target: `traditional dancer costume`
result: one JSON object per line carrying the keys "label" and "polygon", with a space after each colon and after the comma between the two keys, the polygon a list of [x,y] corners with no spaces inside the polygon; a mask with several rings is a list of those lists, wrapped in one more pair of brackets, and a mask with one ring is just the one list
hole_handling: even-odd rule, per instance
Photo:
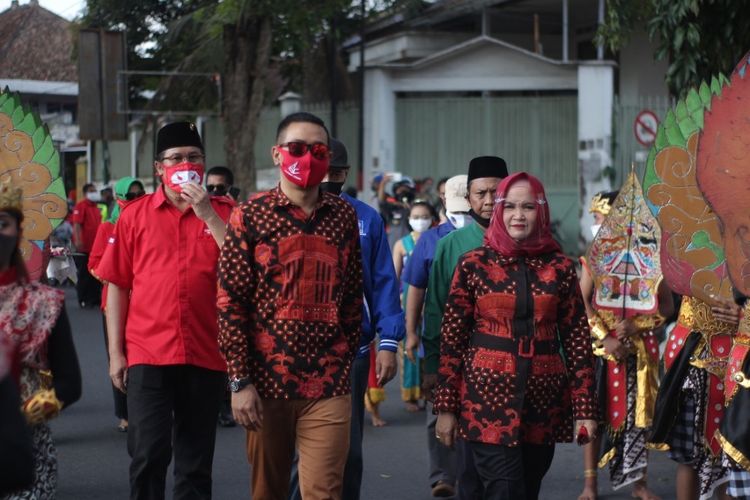
{"label": "traditional dancer costume", "polygon": [[[594,283],[592,305],[594,313],[589,322],[594,340],[594,353],[598,356],[597,377],[602,415],[606,424],[606,431],[599,468],[609,464],[611,484],[615,490],[644,479],[647,465],[646,439],[653,417],[653,405],[658,385],[658,341],[653,330],[664,322],[658,311],[658,286],[661,280],[659,245],[661,234],[657,222],[646,206],[641,187],[634,173],[631,173],[622,190],[610,207],[600,196],[592,200],[592,211],[608,211],[608,216],[597,233],[586,257],[582,262]],[[628,357],[619,360],[605,352],[602,342],[607,336],[614,335],[617,324],[624,319],[632,320],[639,334],[624,341],[629,351]]]}
{"label": "traditional dancer costume", "polygon": [[724,462],[730,469],[730,481],[727,493],[738,498],[750,498],[750,395],[749,364],[747,354],[750,349],[750,310],[746,299],[750,296],[750,280],[747,275],[750,264],[750,251],[747,246],[746,232],[750,218],[750,201],[747,196],[748,184],[748,160],[750,156],[749,131],[746,118],[750,113],[750,52],[740,61],[728,80],[711,100],[709,109],[705,113],[697,151],[697,179],[700,190],[721,222],[724,252],[728,274],[735,291],[735,299],[743,308],[741,318],[728,360],[724,382],[726,412],[719,431],[715,435],[728,459]]}
{"label": "traditional dancer costume", "polygon": [[[663,237],[662,265],[665,280],[673,291],[684,296],[677,324],[668,339],[664,360],[666,373],[657,396],[656,415],[651,442],[670,446],[670,457],[678,463],[692,467],[697,473],[701,500],[710,498],[717,487],[729,480],[727,468],[722,465],[719,427],[724,416],[725,373],[736,324],[722,322],[712,314],[711,305],[720,306],[732,300],[731,282],[728,278],[724,244],[717,215],[708,203],[701,174],[702,164],[723,155],[714,137],[710,120],[726,97],[728,80],[721,76],[688,92],[687,97],[668,113],[657,134],[655,145],[649,156],[643,188],[662,229]],[[720,195],[735,204],[736,199],[724,192]],[[736,153],[731,147],[732,138],[722,143]],[[733,99],[730,106],[740,108],[737,101]]]}
{"label": "traditional dancer costume", "polygon": [[[18,385],[24,414],[32,429],[34,453],[34,480],[30,488],[12,493],[3,498],[41,500],[55,498],[57,476],[56,453],[46,421],[56,415],[64,404],[70,404],[80,397],[80,373],[67,318],[64,312],[64,293],[34,281],[44,270],[43,248],[52,230],[62,222],[67,210],[62,182],[59,176],[59,158],[47,129],[35,114],[22,107],[19,95],[0,91],[0,211],[14,216],[18,225],[24,220],[23,232],[19,231],[17,237],[2,234],[0,272],[0,338],[11,352],[11,374]],[[24,264],[17,258],[23,256]],[[31,278],[26,274],[27,267]]]}

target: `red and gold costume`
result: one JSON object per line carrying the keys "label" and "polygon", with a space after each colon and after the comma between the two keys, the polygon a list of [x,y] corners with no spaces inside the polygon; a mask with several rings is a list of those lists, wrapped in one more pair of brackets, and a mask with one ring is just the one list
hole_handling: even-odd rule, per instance
{"label": "red and gold costume", "polygon": [[[663,250],[661,258],[665,281],[673,291],[684,295],[676,325],[668,337],[664,357],[665,372],[657,397],[655,416],[650,443],[669,447],[670,458],[695,470],[698,477],[700,498],[710,498],[717,487],[728,480],[727,469],[721,465],[720,447],[715,435],[723,415],[724,370],[731,345],[731,335],[737,327],[715,320],[710,306],[717,303],[717,299],[732,300],[731,284],[728,278],[718,218],[704,198],[697,181],[697,153],[700,130],[694,129],[682,139],[673,130],[679,130],[673,113],[659,130],[665,140],[652,150],[645,177],[644,189],[662,229]],[[710,90],[704,85],[701,91],[710,96],[719,86],[717,82]]]}
{"label": "red and gold costume", "polygon": [[[25,267],[15,261],[15,255],[22,255],[23,239],[3,234],[4,249],[15,243],[9,261],[0,262],[0,327],[0,355],[9,354],[9,371],[18,387],[22,403],[21,409],[32,431],[34,467],[34,480],[27,490],[10,492],[10,498],[54,498],[57,484],[57,458],[47,421],[57,415],[64,405],[74,403],[80,396],[81,386],[80,371],[64,306],[64,292],[29,280],[25,273]],[[0,212],[12,215],[20,225],[25,201],[22,190],[11,185],[11,177],[0,180]],[[32,253],[27,255],[34,262]]]}
{"label": "red and gold costume", "polygon": [[726,269],[734,289],[734,299],[743,306],[742,316],[737,333],[734,339],[726,374],[726,413],[718,435],[724,452],[731,460],[730,483],[726,493],[746,499],[750,494],[750,382],[750,362],[747,355],[750,342],[749,312],[747,299],[750,295],[750,250],[748,246],[747,233],[750,222],[748,191],[748,159],[750,155],[749,127],[747,118],[750,112],[750,53],[745,53],[728,79],[722,78],[720,89],[712,99],[704,117],[704,124],[698,143],[696,165],[698,183],[702,194],[721,222],[722,248],[726,261]]}
{"label": "red and gold costume", "polygon": [[[644,479],[647,466],[646,437],[652,422],[658,385],[658,341],[653,331],[664,322],[659,314],[658,289],[661,278],[659,255],[660,230],[657,222],[646,205],[640,183],[632,171],[624,186],[608,207],[600,196],[593,199],[590,211],[607,216],[595,237],[585,259],[581,259],[584,271],[590,275],[593,283],[592,312],[589,322],[593,339],[594,353],[601,358],[597,364],[598,383],[606,432],[599,467],[609,464],[611,484],[614,490]],[[629,354],[621,360],[605,352],[603,341],[609,336],[616,336],[615,330],[622,320],[630,320],[636,333],[628,338],[621,339]]]}

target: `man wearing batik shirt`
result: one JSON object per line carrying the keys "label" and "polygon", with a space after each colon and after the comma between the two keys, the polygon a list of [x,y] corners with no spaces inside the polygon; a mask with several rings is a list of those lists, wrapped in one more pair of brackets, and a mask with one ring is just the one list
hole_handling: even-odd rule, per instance
{"label": "man wearing batik shirt", "polygon": [[271,157],[282,173],[278,188],[258,194],[232,211],[219,266],[219,345],[228,363],[233,414],[237,423],[247,428],[247,455],[252,468],[251,488],[255,499],[286,499],[295,446],[299,453],[299,482],[303,499],[341,499],[342,479],[349,446],[351,407],[350,370],[359,346],[363,292],[358,223],[354,208],[342,198],[320,191],[319,186],[329,169],[329,133],[320,119],[308,113],[294,113],[280,122]]}

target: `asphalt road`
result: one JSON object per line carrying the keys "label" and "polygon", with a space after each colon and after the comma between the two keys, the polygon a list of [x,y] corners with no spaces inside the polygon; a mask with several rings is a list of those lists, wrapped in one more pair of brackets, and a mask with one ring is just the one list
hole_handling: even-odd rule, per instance
{"label": "asphalt road", "polygon": [[[74,289],[67,288],[67,305],[83,375],[83,394],[81,399],[51,423],[54,440],[58,448],[59,466],[58,498],[62,500],[124,499],[128,497],[128,470],[129,458],[126,451],[126,435],[117,432],[109,383],[100,314],[98,310],[81,310],[76,303]],[[428,469],[424,412],[407,413],[400,404],[397,381],[388,385],[387,401],[382,404],[382,414],[389,424],[382,428],[367,427],[364,440],[365,468],[361,499],[368,500],[412,499],[427,500],[431,498],[427,480]],[[214,498],[221,500],[249,498],[249,470],[244,454],[244,432],[238,428],[220,428],[218,432],[213,472]],[[580,449],[574,445],[558,445],[553,464],[543,483],[541,494],[542,499],[576,499],[582,485],[582,461]],[[649,474],[649,481],[654,491],[664,499],[674,498],[674,465],[663,453],[653,452]],[[615,494],[611,492],[604,473],[600,473],[600,499],[630,499],[630,492],[627,488]],[[171,491],[171,481],[168,477],[167,491]]]}

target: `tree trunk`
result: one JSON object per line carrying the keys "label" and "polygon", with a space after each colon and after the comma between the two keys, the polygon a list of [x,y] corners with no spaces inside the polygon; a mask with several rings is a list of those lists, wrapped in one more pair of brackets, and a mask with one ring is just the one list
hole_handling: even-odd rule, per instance
{"label": "tree trunk", "polygon": [[223,34],[225,71],[223,85],[223,112],[227,166],[234,172],[236,187],[241,188],[244,198],[256,190],[255,142],[260,114],[263,104],[266,77],[270,60],[272,36],[271,19],[267,17],[244,17],[237,24],[225,25]]}

